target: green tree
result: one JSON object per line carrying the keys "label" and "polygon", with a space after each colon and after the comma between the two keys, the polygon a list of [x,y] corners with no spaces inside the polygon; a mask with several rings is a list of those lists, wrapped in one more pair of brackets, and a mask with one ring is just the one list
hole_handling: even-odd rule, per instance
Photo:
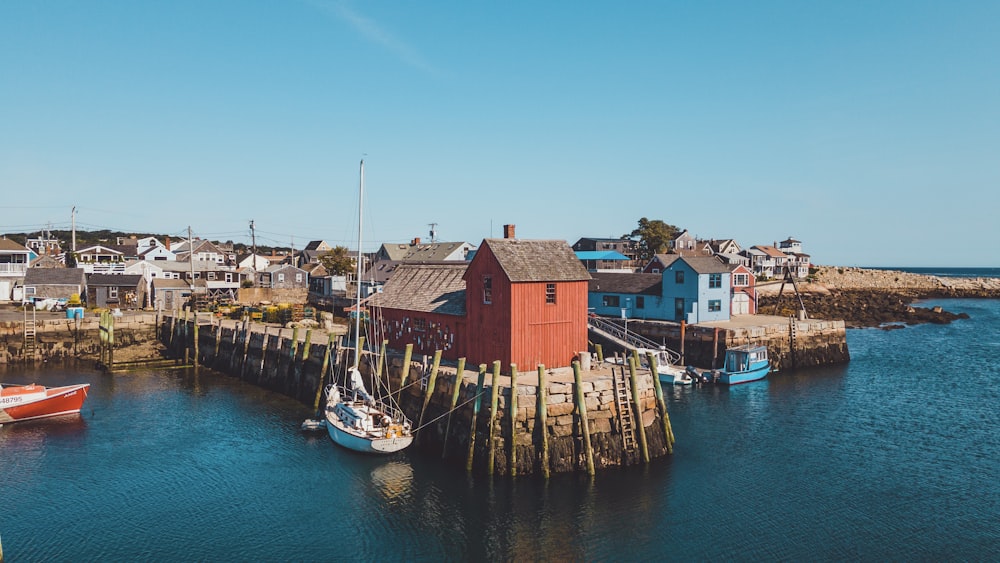
{"label": "green tree", "polygon": [[318,257],[319,261],[330,275],[346,275],[354,270],[354,258],[346,247],[342,246],[337,246]]}
{"label": "green tree", "polygon": [[650,220],[643,216],[638,222],[638,227],[625,236],[638,242],[638,255],[640,260],[645,261],[651,259],[655,254],[666,252],[669,247],[669,243],[675,238],[680,229],[661,220]]}

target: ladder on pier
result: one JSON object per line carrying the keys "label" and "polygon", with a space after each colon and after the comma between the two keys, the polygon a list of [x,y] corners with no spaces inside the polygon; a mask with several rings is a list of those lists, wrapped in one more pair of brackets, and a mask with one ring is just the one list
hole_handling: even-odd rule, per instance
{"label": "ladder on pier", "polygon": [[24,329],[23,342],[23,352],[26,359],[34,360],[37,346],[36,341],[36,310],[32,305],[29,316],[28,306],[24,306],[24,318],[23,325]]}
{"label": "ladder on pier", "polygon": [[617,370],[612,369],[612,375],[614,383],[615,395],[615,399],[624,448],[626,452],[634,452],[637,448],[637,443],[634,429],[631,397],[629,385],[629,379],[626,377],[624,368],[622,368],[619,375]]}

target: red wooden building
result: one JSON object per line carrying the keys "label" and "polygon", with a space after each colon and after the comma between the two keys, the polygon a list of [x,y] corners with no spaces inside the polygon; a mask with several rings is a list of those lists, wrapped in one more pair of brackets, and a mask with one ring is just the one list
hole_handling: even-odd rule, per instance
{"label": "red wooden building", "polygon": [[566,241],[542,240],[518,240],[513,238],[513,227],[507,225],[504,239],[484,239],[471,263],[454,265],[400,265],[377,298],[390,347],[399,349],[413,343],[415,353],[430,354],[440,349],[444,358],[454,360],[464,356],[472,366],[499,360],[506,371],[513,362],[522,371],[532,371],[540,364],[553,368],[570,366],[577,353],[587,350],[587,295],[589,275]]}

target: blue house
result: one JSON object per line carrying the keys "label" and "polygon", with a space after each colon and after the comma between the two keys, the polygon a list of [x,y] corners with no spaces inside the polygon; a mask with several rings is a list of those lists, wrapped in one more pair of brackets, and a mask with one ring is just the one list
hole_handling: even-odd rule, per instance
{"label": "blue house", "polygon": [[588,289],[588,308],[598,315],[648,320],[683,321],[689,324],[730,319],[731,281],[731,271],[728,265],[713,257],[679,257],[665,265],[662,273],[592,273]]}
{"label": "blue house", "polygon": [[715,257],[681,257],[669,264],[663,271],[663,298],[667,301],[673,303],[673,315],[669,320],[679,321],[683,320],[690,324],[715,321],[725,321],[730,319],[731,272],[729,266]]}

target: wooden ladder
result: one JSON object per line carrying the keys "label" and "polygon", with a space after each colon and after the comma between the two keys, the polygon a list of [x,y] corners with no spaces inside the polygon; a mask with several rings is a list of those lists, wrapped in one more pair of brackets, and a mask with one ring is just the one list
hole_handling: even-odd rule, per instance
{"label": "wooden ladder", "polygon": [[24,306],[24,320],[23,325],[24,329],[23,344],[24,355],[26,359],[34,360],[36,352],[36,310],[31,306],[31,316],[28,315],[28,307]]}
{"label": "wooden ladder", "polygon": [[623,443],[626,452],[634,452],[637,448],[633,420],[631,398],[628,379],[625,375],[625,370],[623,367],[619,377],[614,369],[612,370],[615,392],[615,401],[617,408]]}

